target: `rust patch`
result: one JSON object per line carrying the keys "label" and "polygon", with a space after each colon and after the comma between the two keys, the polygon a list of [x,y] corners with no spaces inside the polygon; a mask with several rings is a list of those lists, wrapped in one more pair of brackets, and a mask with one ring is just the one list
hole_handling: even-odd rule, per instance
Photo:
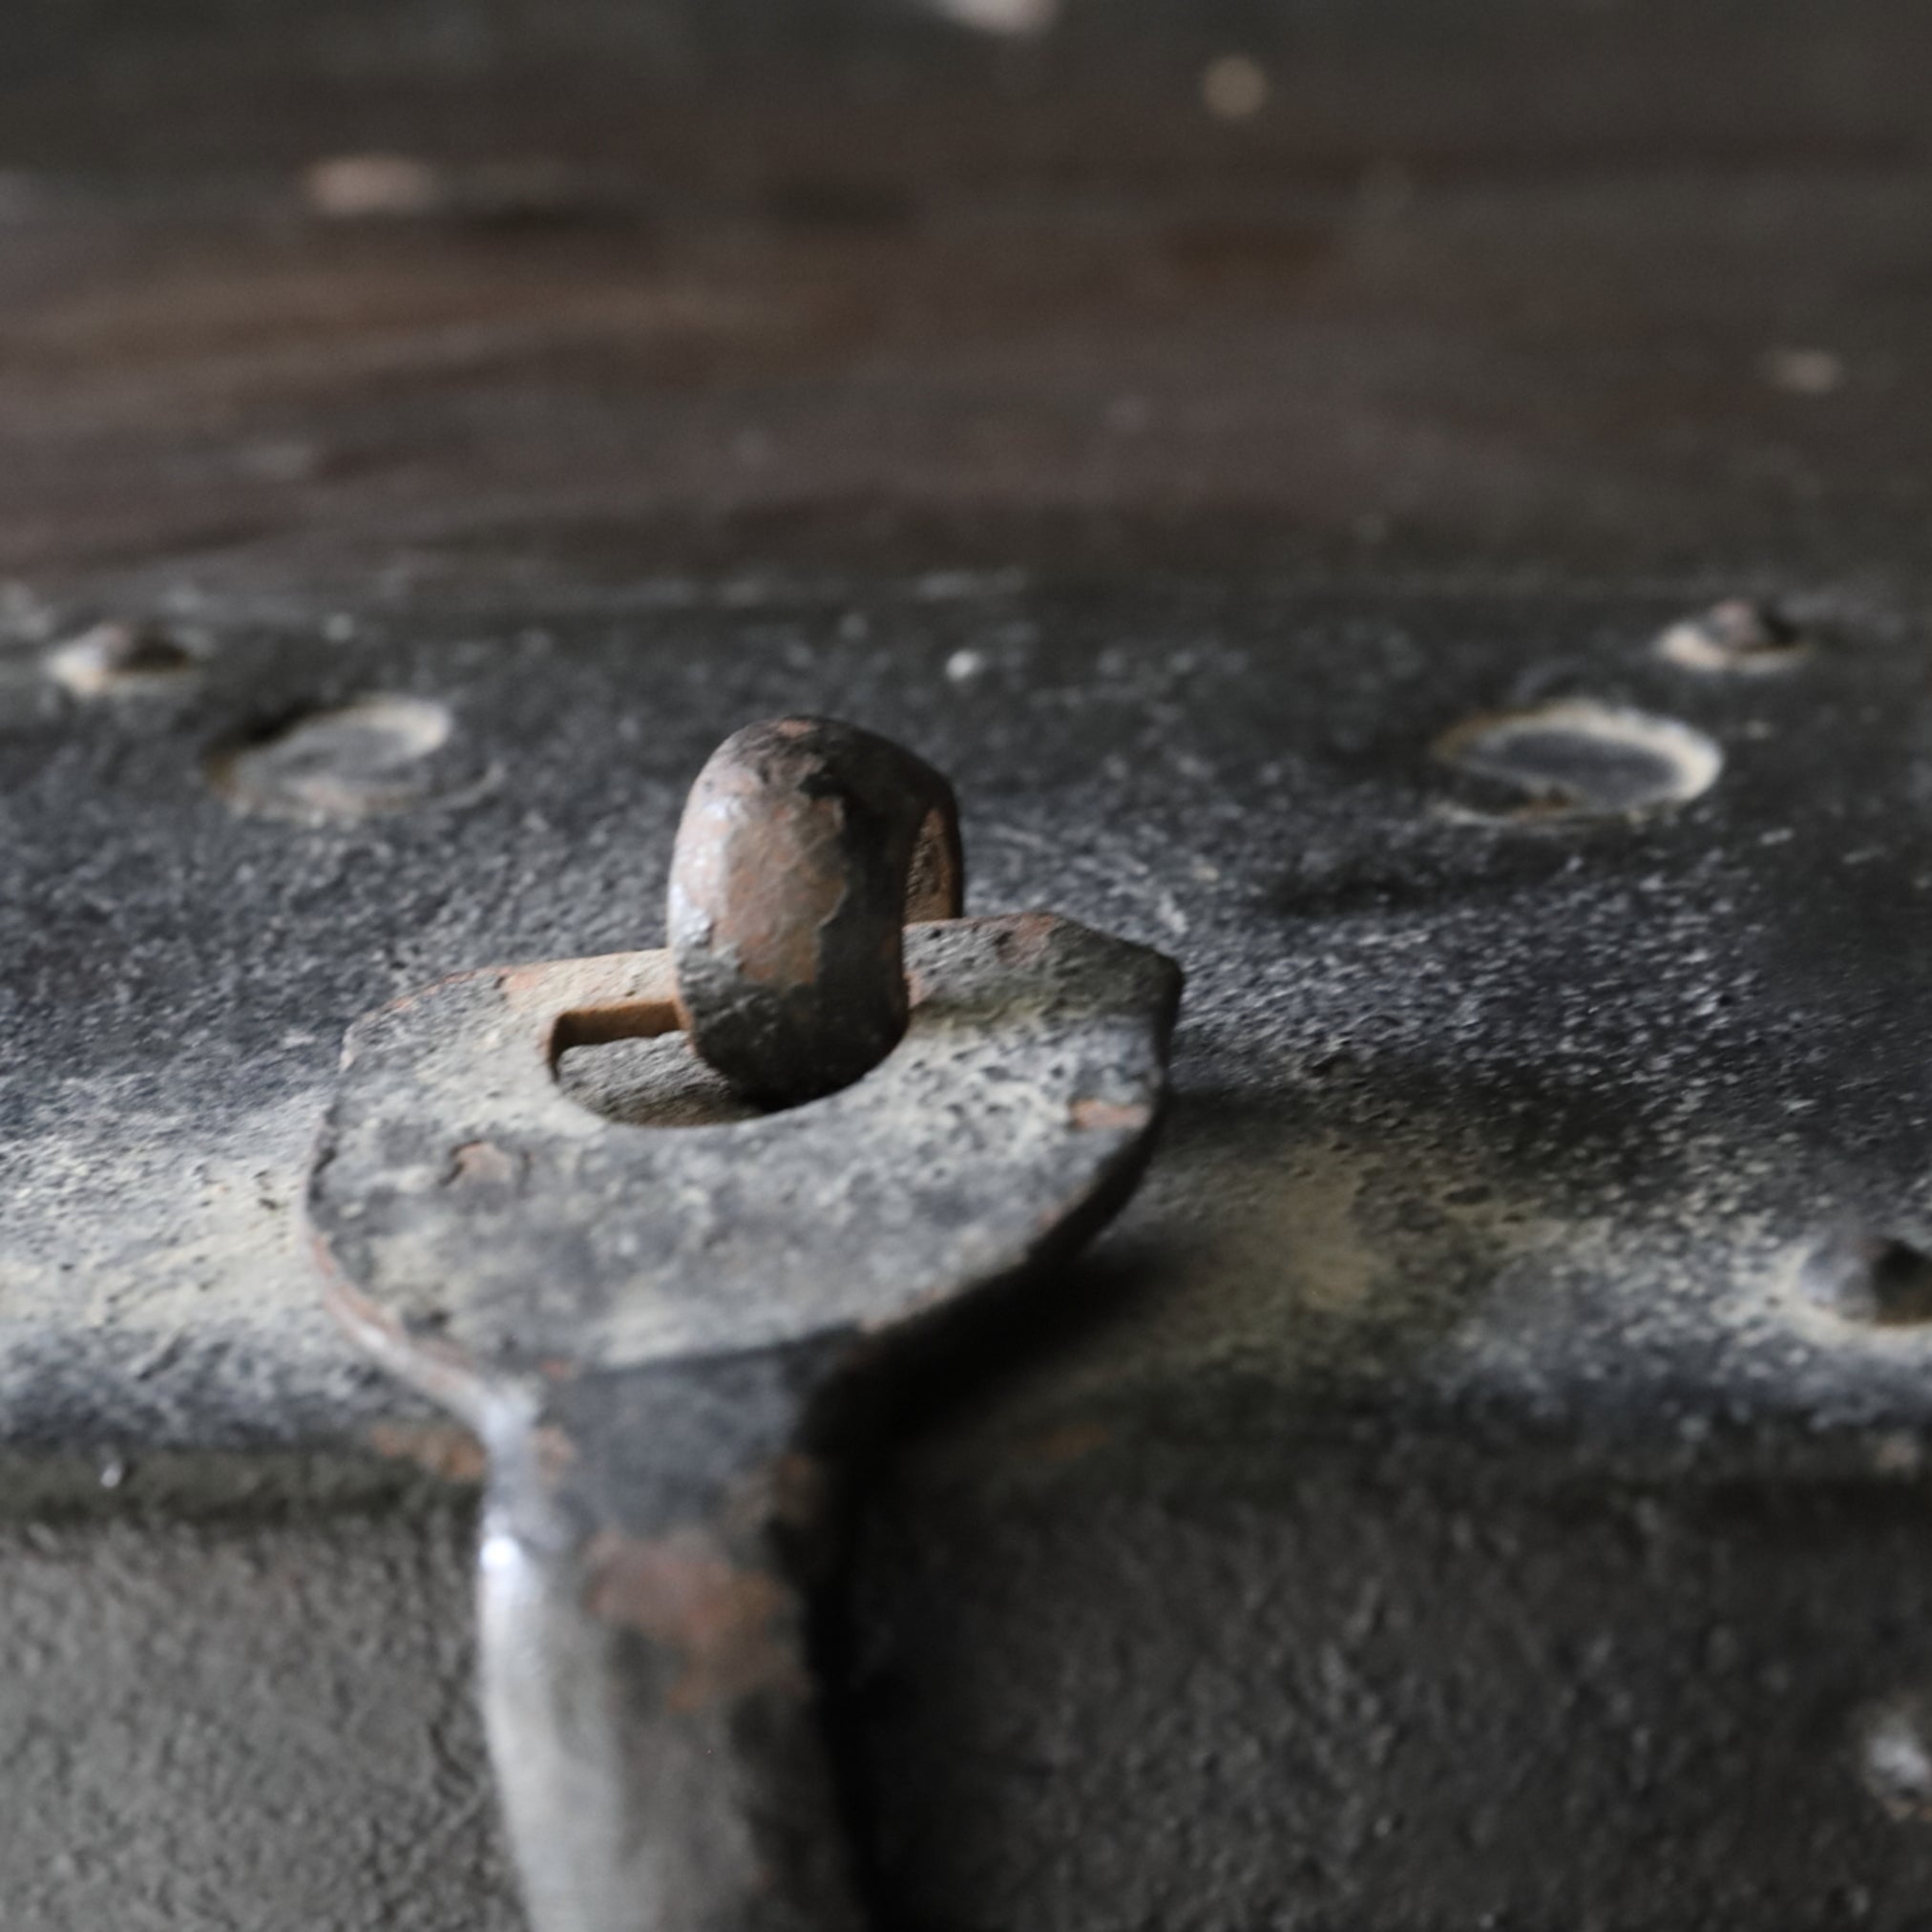
{"label": "rust patch", "polygon": [[960,849],[956,821],[943,806],[934,808],[921,823],[913,853],[905,895],[904,918],[908,923],[939,921],[958,917],[963,912],[963,854]]}
{"label": "rust patch", "polygon": [[487,975],[473,968],[446,975],[393,998],[377,1010],[388,1014],[406,1013],[443,991]]}
{"label": "rust patch", "polygon": [[903,1034],[907,1010],[901,935],[911,907],[919,916],[960,911],[963,873],[955,800],[945,780],[902,748],[836,720],[793,718],[745,727],[716,750],[693,786],[674,846],[669,921],[679,1002],[694,1049],[740,1091],[766,1102],[792,1103],[837,1090],[874,1067]]}
{"label": "rust patch", "polygon": [[382,1457],[411,1461],[440,1480],[464,1486],[481,1485],[486,1473],[486,1456],[481,1444],[469,1431],[452,1423],[376,1423],[369,1428],[367,1438],[371,1448]]}
{"label": "rust patch", "polygon": [[552,1037],[552,1059],[575,1047],[609,1043],[631,1039],[649,1039],[679,1030],[679,1016],[674,1002],[666,998],[648,997],[571,1010],[558,1016]]}
{"label": "rust patch", "polygon": [[580,960],[533,962],[494,970],[495,986],[509,1014],[543,1017],[550,1024],[546,1037],[554,1054],[570,1046],[619,1038],[644,1037],[675,1027],[674,987],[668,956],[659,951],[607,955]]}
{"label": "rust patch", "polygon": [[1102,1448],[1113,1439],[1115,1432],[1110,1426],[1095,1421],[1073,1421],[1051,1428],[1022,1444],[1019,1453],[1028,1461],[1053,1467],[1061,1466],[1080,1460]]}
{"label": "rust patch", "polygon": [[555,977],[553,968],[547,963],[536,964],[503,969],[497,976],[498,988],[506,999],[514,1004],[521,1004],[540,995]]}
{"label": "rust patch", "polygon": [[553,1488],[560,1487],[568,1472],[578,1460],[577,1451],[566,1433],[555,1424],[540,1423],[531,1429],[529,1440],[533,1459],[546,1484]]}
{"label": "rust patch", "polygon": [[1073,1127],[1081,1131],[1110,1130],[1137,1131],[1147,1125],[1151,1110],[1143,1103],[1123,1104],[1095,1099],[1082,1099],[1074,1102],[1068,1111]]}
{"label": "rust patch", "polygon": [[807,1534],[818,1527],[825,1517],[830,1486],[828,1471],[819,1459],[796,1450],[786,1452],[761,1468],[732,1500],[725,1522],[751,1534],[767,1523],[795,1534]]}
{"label": "rust patch", "polygon": [[477,1140],[460,1144],[452,1150],[450,1169],[445,1177],[445,1185],[507,1186],[515,1179],[519,1169],[518,1158],[487,1140]]}
{"label": "rust patch", "polygon": [[587,1552],[586,1609],[600,1622],[631,1628],[678,1654],[683,1668],[666,1694],[666,1709],[687,1714],[766,1689],[804,1696],[808,1686],[787,1613],[789,1593],[771,1574],[735,1565],[697,1528],[683,1528],[659,1539],[636,1539],[609,1529],[594,1538]]}
{"label": "rust patch", "polygon": [[1017,967],[1032,964],[1043,956],[1059,921],[1054,914],[1035,910],[1016,914],[1004,922],[1005,928],[997,941],[1002,960]]}
{"label": "rust patch", "polygon": [[[766,835],[770,845],[740,837],[724,853],[724,892],[712,910],[714,944],[736,955],[743,976],[754,982],[784,987],[813,983],[820,971],[820,932],[836,917],[847,892],[841,843],[845,815],[841,800],[830,796],[789,806]],[[774,865],[772,847],[784,853],[784,865]]]}

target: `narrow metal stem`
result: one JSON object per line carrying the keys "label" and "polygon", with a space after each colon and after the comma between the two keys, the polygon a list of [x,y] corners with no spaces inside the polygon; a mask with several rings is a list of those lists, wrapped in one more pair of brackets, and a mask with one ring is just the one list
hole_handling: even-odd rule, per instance
{"label": "narrow metal stem", "polygon": [[[592,1503],[622,1471],[585,1469],[604,1435],[578,1416],[563,1457],[555,1422],[519,1420],[496,1428],[479,1564],[481,1693],[489,1742],[533,1932],[850,1932],[856,1924],[805,1651],[805,1606],[771,1556],[769,1531],[739,1505],[711,1520],[614,1522]],[[612,1392],[628,1409],[635,1392]]]}

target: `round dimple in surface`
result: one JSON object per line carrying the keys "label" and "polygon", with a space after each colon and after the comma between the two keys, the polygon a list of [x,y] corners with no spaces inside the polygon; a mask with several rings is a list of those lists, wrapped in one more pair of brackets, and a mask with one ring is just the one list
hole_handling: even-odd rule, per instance
{"label": "round dimple in surface", "polygon": [[1620,815],[1690,801],[1709,789],[1722,769],[1723,754],[1712,739],[1680,721],[1582,699],[1567,699],[1516,711],[1483,714],[1454,726],[1435,744],[1436,757],[1490,788],[1515,797],[1475,812],[1489,818],[1534,820]]}
{"label": "round dimple in surface", "polygon": [[52,650],[45,661],[46,673],[75,696],[89,699],[146,691],[173,684],[200,668],[200,655],[179,637],[155,624],[110,621],[99,624]]}
{"label": "round dimple in surface", "polygon": [[434,804],[453,804],[478,790],[486,775],[458,742],[450,709],[427,699],[381,694],[334,708],[303,713],[256,737],[220,747],[206,761],[210,783],[241,809],[312,820],[355,819]]}
{"label": "round dimple in surface", "polygon": [[1900,1822],[1932,1820],[1932,1732],[1928,1732],[1926,1699],[1922,1690],[1904,1690],[1862,1712],[1856,1726],[1856,1750],[1861,1781],[1890,1817]]}
{"label": "round dimple in surface", "polygon": [[1676,666],[1705,674],[1756,674],[1785,670],[1808,658],[1811,646],[1800,630],[1774,607],[1743,598],[1732,598],[1669,626],[1656,640],[1657,655]]}

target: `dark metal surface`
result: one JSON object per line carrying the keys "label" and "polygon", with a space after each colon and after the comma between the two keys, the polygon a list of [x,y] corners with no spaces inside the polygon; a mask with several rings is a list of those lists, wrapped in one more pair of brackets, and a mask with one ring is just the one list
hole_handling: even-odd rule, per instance
{"label": "dark metal surface", "polygon": [[[52,1509],[48,1457],[77,1455],[96,1509],[177,1508],[173,1451],[213,1448],[235,1522],[227,1630],[300,1616],[316,1717],[271,1778],[169,1793],[239,1731],[176,1660],[247,1657],[246,1643],[61,1651],[66,1629],[162,1628],[200,1566],[162,1564],[169,1588],[48,1586],[12,1624],[60,1672],[9,1671],[23,1711],[0,1873],[26,1932],[207,1923],[507,1926],[514,1906],[450,1876],[488,1851],[483,1770],[400,1648],[370,1672],[313,1580],[336,1545],[293,1530],[255,1555],[245,1525],[304,1510],[316,1445],[375,1442],[461,1472],[474,1452],[371,1377],[315,1312],[288,1214],[343,1024],[456,962],[632,949],[690,771],[744,718],[836,709],[968,773],[976,890],[1157,943],[1191,969],[1165,1162],[1018,1349],[963,1347],[858,1475],[852,1591],[811,1639],[870,1904],[919,1932],[1307,1927],[1917,1932],[1932,1895],[1926,1134],[1931,415],[1924,9],[1906,0],[1073,9],[1041,39],[982,46],[936,27],[797,33],[746,56],[641,10],[144,9],[103,65],[52,5],[6,73],[0,483],[0,1410],[17,1510]],[[413,1823],[354,1755],[304,1812],[357,1683],[377,1714],[471,1792],[431,1897]],[[414,216],[327,216],[313,163],[377,147],[429,163]],[[568,1052],[570,1090],[619,1115],[671,1105],[649,1040]],[[1239,122],[1206,106],[1208,62],[1252,58],[1271,92]],[[193,1694],[162,1760],[121,1746],[145,1700]],[[556,179],[486,172],[512,149],[573,174],[576,212],[532,215]],[[278,1651],[250,1686],[255,1737],[274,1729]],[[455,1599],[449,1554],[425,1557],[424,1616]],[[86,1838],[73,1863],[40,1856],[54,1822]],[[61,1729],[102,1684],[93,1732]]]}
{"label": "dark metal surface", "polygon": [[[10,1052],[5,1419],[16,1443],[94,1443],[131,1461],[164,1443],[335,1439],[397,1413],[306,1312],[306,1264],[284,1230],[342,1020],[460,960],[622,945],[669,862],[667,839],[640,876],[638,824],[673,824],[680,791],[725,716],[834,704],[976,769],[967,826],[989,903],[1056,898],[1074,915],[1186,952],[1192,984],[1164,1163],[1090,1272],[1068,1278],[1030,1366],[960,1355],[924,1446],[870,1466],[873,1534],[832,1705],[878,1837],[879,1885],[915,1922],[1111,1922],[1183,1884],[1233,1924],[1275,1898],[1396,1926],[1423,1925],[1447,1870],[1472,1909],[1538,1915],[1582,1869],[1614,1926],[1670,1925],[1674,1892],[1739,1923],[1825,1925],[1851,1886],[1912,1910],[1932,1858],[1860,1783],[1856,1725],[1932,1668],[1920,1522],[1932,1376],[1923,1327],[1847,1319],[1809,1287],[1818,1250],[1852,1234],[1932,1249],[1924,1179],[1923,619],[1914,604],[1845,598],[1808,610],[1809,656],[1762,676],[1688,671],[1656,641],[1701,607],[1683,598],[1322,592],[1250,581],[1101,589],[982,579],[935,584],[796,583],[524,605],[507,636],[464,612],[371,609],[336,643],[255,605],[204,609],[205,659],[192,691],[86,708],[16,656],[9,798]],[[440,705],[497,781],[467,805],[313,821],[240,814],[198,762],[244,724],[373,691]],[[1723,756],[1698,797],[1648,809],[1517,817],[1523,790],[1438,763],[1431,747],[1463,724],[1561,700],[1578,731],[1567,782],[1596,781],[1591,720],[1664,719]],[[1093,1858],[1049,1858],[1016,1808],[1045,1778],[1053,1842]],[[1497,1810],[1478,1787],[1516,1778],[1539,1799]],[[625,1042],[572,1052],[639,1080]],[[1473,1676],[1454,1630],[1491,1628]]]}
{"label": "dark metal surface", "polygon": [[666,923],[681,1022],[696,1052],[749,1097],[786,1105],[835,1091],[872,1069],[902,1039],[910,1006],[900,933],[908,922],[958,918],[964,908],[964,864],[952,788],[938,773],[896,746],[836,720],[788,719],[739,730],[707,761],[687,802],[674,848]]}
{"label": "dark metal surface", "polygon": [[[1670,1925],[1675,1894],[1736,1923],[1825,1924],[1859,1886],[1908,1924],[1932,1858],[1861,1783],[1858,1725],[1925,1674],[1922,1445],[1932,1401],[1924,1329],[1835,1314],[1808,1286],[1822,1245],[1879,1236],[1932,1250],[1924,1180],[1923,617],[1916,603],[1843,595],[1804,607],[1810,654],[1764,675],[1688,670],[1657,641],[1702,607],[1685,598],[1319,591],[1250,580],[1102,588],[975,579],[682,588],[524,602],[511,633],[426,600],[364,611],[340,641],[240,601],[205,606],[196,682],[131,703],[81,704],[23,651],[10,661],[9,995],[32,1024],[12,1031],[5,1418],[16,1443],[95,1443],[130,1461],[166,1441],[261,1444],[332,1438],[397,1414],[306,1312],[306,1263],[284,1231],[342,1020],[460,960],[622,945],[669,862],[633,829],[674,823],[680,790],[726,717],[835,704],[976,772],[966,821],[989,903],[1057,899],[1074,915],[1186,952],[1192,979],[1164,1162],[1090,1271],[1068,1276],[1024,1363],[961,1352],[914,1447],[869,1466],[862,1591],[832,1670],[834,1731],[864,1792],[881,1893],[915,1923],[1113,1922],[1184,1886],[1216,1925],[1288,1900],[1394,1926],[1425,1925],[1447,1871],[1471,1910],[1540,1915],[1582,1870],[1608,1925]],[[246,724],[375,691],[440,706],[496,782],[467,804],[306,821],[237,812],[199,762]],[[1573,791],[1601,777],[1590,721],[1666,720],[1722,757],[1699,796],[1648,809],[1517,817],[1524,790],[1439,763],[1432,747],[1460,725],[1567,704]],[[650,1041],[576,1049],[620,1087]],[[1537,1797],[1497,1809],[1484,1783]]]}

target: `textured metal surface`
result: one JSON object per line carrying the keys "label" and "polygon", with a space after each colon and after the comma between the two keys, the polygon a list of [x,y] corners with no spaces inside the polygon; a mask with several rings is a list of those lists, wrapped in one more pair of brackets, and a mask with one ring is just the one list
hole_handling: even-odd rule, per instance
{"label": "textured metal surface", "polygon": [[8,1741],[8,1828],[0,1837],[0,1878],[10,1932],[71,1932],[108,1924],[128,1932],[181,1932],[190,1927],[323,1927],[339,1932],[522,1932],[480,1759],[467,1580],[470,1527],[467,1509],[206,1513],[181,1502],[149,1512],[104,1494],[87,1513],[0,1524],[0,1717]]}
{"label": "textured metal surface", "polygon": [[570,1042],[667,1035],[676,1026],[670,956],[644,954],[464,974],[395,1002],[352,1029],[307,1196],[307,1214],[340,1310],[371,1345],[480,1426],[494,1385],[823,1340],[879,1336],[1090,1232],[1134,1175],[1155,1121],[1178,978],[1167,960],[1041,913],[914,927],[906,950],[920,993],[908,1037],[866,1081],[809,1104],[725,1125],[658,1130],[597,1116],[557,1087],[552,1067]]}
{"label": "textured metal surface", "polygon": [[[334,644],[257,609],[206,613],[209,657],[193,688],[139,704],[80,706],[46,678],[32,650],[10,660],[9,978],[15,1186],[8,1190],[13,1430],[278,1437],[358,1409],[339,1355],[281,1301],[286,1194],[325,1094],[337,1025],[455,959],[608,949],[664,877],[667,849],[643,872],[630,826],[674,822],[678,790],[724,712],[784,708],[811,691],[979,768],[985,899],[1046,899],[1063,852],[1069,912],[1188,952],[1207,1002],[1181,1036],[1187,1092],[1228,1095],[1243,1124],[1173,1196],[1177,1266],[1205,1200],[1226,1201],[1213,1267],[1270,1279],[1281,1256],[1229,1245],[1268,1205],[1257,1180],[1304,1140],[1423,1133],[1472,1187],[1521,1166],[1536,1190],[1528,1227],[1643,1211],[1564,1288],[1501,1312],[1484,1297],[1380,1391],[1393,1401],[1421,1377],[1564,1418],[1657,1416],[1618,1395],[1671,1392],[1692,1409],[1911,1421],[1923,1398],[1908,1339],[1838,1330],[1802,1302],[1790,1334],[1721,1288],[1731,1274],[1849,1213],[1913,1232],[1916,1008],[1918,653],[1909,607],[1841,601],[1809,662],[1746,682],[1687,673],[1652,650],[1681,600],[1311,594],[1289,587],[1186,585],[1110,596],[1006,583],[871,591],[835,587],[604,598],[595,612],[528,606],[495,650],[463,614],[373,612]],[[238,813],[199,762],[247,721],[378,688],[444,706],[499,777],[469,807],[304,824]],[[1631,823],[1612,810],[1543,827],[1513,822],[1514,795],[1437,762],[1431,746],[1455,725],[1561,690],[1613,711],[1673,719],[1719,749],[1722,769],[1700,798]],[[1295,1324],[1269,1351],[1359,1390],[1388,1370],[1379,1319]],[[1715,1186],[1753,1208],[1722,1223],[1726,1270],[1701,1292],[1650,1293],[1647,1244],[1709,1238]],[[84,1270],[101,1316],[77,1328],[61,1263]],[[182,1186],[168,1122],[198,1122],[193,1186]],[[1408,1083],[1387,1093],[1359,1057],[1386,1040]],[[857,640],[849,618],[863,607],[892,644]]]}
{"label": "textured metal surface", "polygon": [[[1432,1842],[1465,1808],[1427,1764],[1532,1762],[1550,1792],[1593,1732],[1563,1673],[1603,1639],[1620,1750],[1669,1715],[1685,1770],[1591,1816],[1587,1857],[1630,1877],[1604,1922],[1654,1924],[1670,1873],[1739,1918],[1773,1909],[1701,1834],[1806,1847],[1810,1923],[1834,1886],[1911,1888],[1921,1853],[1859,1784],[1851,1727],[1923,1668],[1911,1539],[1929,1390],[1924,1331],[1835,1315],[1804,1288],[1809,1258],[1850,1229],[1924,1244],[1921,659],[1913,606],[1843,597],[1808,612],[1813,652],[1774,676],[1710,677],[1656,653],[1686,599],[1317,592],[1249,582],[1104,592],[1000,580],[922,586],[778,585],[525,609],[495,649],[476,616],[370,611],[337,643],[255,607],[207,610],[205,665],[192,692],[84,709],[18,655],[10,741],[10,996],[33,1014],[9,1090],[7,1419],[26,1441],[304,1440],[394,1413],[305,1314],[305,1267],[282,1231],[342,1019],[457,959],[607,948],[635,931],[640,823],[671,824],[681,786],[726,716],[831,704],[977,769],[967,820],[988,902],[1054,897],[1072,914],[1184,951],[1193,978],[1166,1162],[1026,1371],[963,1356],[930,1475],[917,1478],[850,1644],[889,1708],[845,1733],[875,1780],[892,1895],[984,1924],[1044,1908],[1004,1800],[1047,1762],[1071,1822],[1105,1810],[1081,1766],[1140,1764],[1139,1855],[1088,1874],[1097,1923],[1164,1872],[1246,1872],[1225,1895],[1427,1923]],[[1208,1745],[1129,1751],[1106,1619],[1136,1674],[1195,1648],[1201,1628],[1169,1566],[1227,1516],[1225,1658],[1263,1768],[1295,1737],[1333,1740],[1322,1774],[1283,1770],[1309,1835],[1394,1801],[1341,1747],[1359,1720],[1319,1671],[1372,1667],[1377,1623],[1351,1624],[1296,1552],[1426,1505],[1443,1526],[1496,1524],[1511,1557],[1428,1569],[1408,1600],[1450,1629],[1486,1604],[1566,1639],[1515,1652],[1502,1635],[1461,1723],[1452,1640],[1371,1672],[1413,1755],[1387,1758],[1419,1849],[1396,1862],[1349,1828],[1333,1866],[1304,1870],[1268,1810],[1217,1805]],[[246,719],[375,689],[445,705],[499,778],[469,807],[315,823],[238,815],[198,763]],[[1722,753],[1714,780],[1688,804],[1521,821],[1519,790],[1458,774],[1431,747],[1462,722],[1549,703],[1676,722]],[[1691,1539],[1678,1561],[1571,1596],[1558,1580],[1648,1497]],[[1540,1899],[1548,1833],[1532,1808],[1466,1866],[1488,1910]],[[1777,1671],[1808,1747],[1760,1785],[1743,1746],[1762,1687]],[[1067,1617],[1002,1615],[943,1584],[959,1562],[1070,1606]],[[1279,1679],[1263,1642],[1278,1601],[1312,1676]],[[961,1751],[952,1687],[976,1684],[986,1732]],[[1757,1665],[1704,1673],[1698,1648],[1718,1628]],[[1010,1699],[978,1674],[1025,1636]],[[69,1272],[90,1281],[94,1318],[75,1322]],[[1488,1451],[1448,1458],[1438,1431]]]}
{"label": "textured metal surface", "polygon": [[[1167,1163],[1018,1354],[961,1349],[863,1485],[853,1601],[815,1637],[878,1916],[933,1932],[1162,1926],[1917,1928],[1930,1897],[1924,1325],[1927,716],[1925,9],[1915,4],[1077,7],[1036,42],[807,29],[748,61],[640,10],[143,10],[98,60],[88,9],[32,8],[5,87],[0,668],[0,1401],[13,1508],[52,1510],[40,1451],[98,1458],[105,1505],[175,1510],[156,1444],[210,1443],[253,1536],[247,1615],[313,1645],[325,1741],[280,1785],[116,1778],[116,1739],[50,1760],[57,1681],[6,1787],[10,1816],[57,1821],[48,1790],[82,1779],[151,1859],[41,1865],[10,1895],[30,1932],[170,1913],[165,1876],[191,1857],[210,1904],[254,1925],[512,1922],[490,1878],[392,1893],[336,1734],[356,1687],[483,1792],[474,1740],[445,1724],[447,1670],[355,1671],[358,1633],[312,1617],[264,1539],[318,1442],[375,1442],[456,1469],[473,1453],[367,1376],[313,1309],[287,1215],[342,1025],[452,963],[634,949],[687,774],[745,718],[830,708],[903,737],[963,776],[982,904],[1051,904],[1188,961]],[[57,1680],[103,1700],[176,1697],[181,1766],[222,1722],[220,1698],[128,1633]],[[319,215],[312,162],[380,147],[432,162],[424,213],[379,223]],[[662,1071],[635,1040],[566,1055],[572,1089],[615,1109],[663,1103]],[[447,1615],[460,1560],[447,1536],[396,1573],[396,1617]],[[577,214],[528,219],[544,182],[476,172],[510,150],[577,171]],[[1238,123],[1205,106],[1206,64],[1249,53],[1272,92]],[[1713,605],[1779,599],[1803,647],[1763,650]],[[9,1619],[17,1687],[68,1626],[43,1606]],[[227,1846],[285,1846],[237,1878]],[[329,1561],[312,1522],[286,1561]]]}

